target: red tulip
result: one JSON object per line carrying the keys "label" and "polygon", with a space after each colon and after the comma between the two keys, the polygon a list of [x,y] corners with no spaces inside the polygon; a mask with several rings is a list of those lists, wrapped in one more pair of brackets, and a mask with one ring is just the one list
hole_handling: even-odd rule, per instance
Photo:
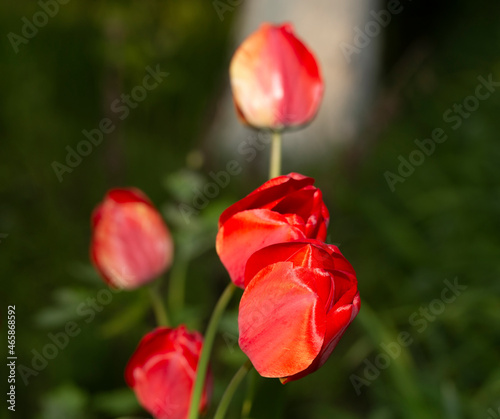
{"label": "red tulip", "polygon": [[348,326],[357,314],[360,307],[360,301],[355,273],[352,267],[336,247],[313,240],[276,244],[262,249],[253,254],[248,261],[245,276],[246,287],[240,302],[239,313],[239,345],[250,359],[256,369],[262,376],[278,378],[284,383],[298,379],[315,371],[325,363]]}
{"label": "red tulip", "polygon": [[329,220],[329,213],[323,202],[321,191],[313,186],[314,179],[295,173],[291,173],[270,180],[248,195],[225,210],[219,218],[219,229],[216,241],[216,250],[222,262],[228,271],[234,284],[243,288],[244,278],[244,271],[247,259],[256,251],[266,246],[277,243],[309,238],[325,240],[327,227]]}
{"label": "red tulip", "polygon": [[230,65],[230,77],[234,101],[238,115],[243,123],[259,128],[269,128],[275,130],[303,125],[311,121],[316,113],[322,98],[324,87],[317,61],[312,53],[295,35],[291,24],[276,26],[266,23],[246,39],[235,52]]}
{"label": "red tulip", "polygon": [[115,287],[130,289],[138,287],[154,279],[163,272],[171,265],[173,253],[173,243],[169,232],[160,215],[145,195],[136,188],[114,189],[108,192],[103,202],[95,209],[92,217],[93,235],[91,243],[91,260],[106,282]]}
{"label": "red tulip", "polygon": [[[175,329],[160,327],[144,336],[128,363],[125,370],[125,381],[134,391],[141,405],[157,419],[184,419],[188,417],[191,395],[194,384],[198,362],[203,343],[203,337],[197,332],[189,333],[183,325]],[[212,379],[210,372],[207,376],[200,406],[200,411],[206,410],[211,393]]]}

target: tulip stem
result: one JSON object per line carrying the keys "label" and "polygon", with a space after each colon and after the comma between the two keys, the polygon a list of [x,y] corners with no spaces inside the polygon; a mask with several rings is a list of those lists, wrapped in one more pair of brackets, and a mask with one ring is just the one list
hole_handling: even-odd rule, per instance
{"label": "tulip stem", "polygon": [[256,385],[256,378],[257,378],[255,373],[250,373],[248,380],[246,395],[245,399],[242,406],[241,419],[247,419],[250,417],[250,413],[252,408]]}
{"label": "tulip stem", "polygon": [[281,131],[273,131],[272,134],[271,155],[270,160],[270,179],[281,175],[281,156],[282,140],[282,136]]}
{"label": "tulip stem", "polygon": [[148,288],[151,301],[157,322],[159,326],[164,326],[169,327],[170,325],[169,319],[163,302],[159,294],[156,286],[150,285]]}
{"label": "tulip stem", "polygon": [[199,407],[202,394],[211,351],[220,320],[236,288],[234,284],[230,282],[220,297],[213,311],[206,330],[204,341],[200,357],[198,361],[197,372],[195,382],[192,393],[188,419],[197,419],[198,417]]}
{"label": "tulip stem", "polygon": [[238,370],[233,377],[227,387],[222,397],[216,412],[213,419],[224,419],[226,413],[232,399],[237,388],[248,372],[252,367],[250,360],[247,360]]}

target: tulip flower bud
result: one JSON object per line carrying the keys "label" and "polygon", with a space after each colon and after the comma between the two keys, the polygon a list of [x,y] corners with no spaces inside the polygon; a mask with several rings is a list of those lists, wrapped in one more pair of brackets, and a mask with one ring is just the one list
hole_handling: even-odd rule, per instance
{"label": "tulip flower bud", "polygon": [[239,346],[250,359],[255,368],[262,376],[279,378],[284,383],[298,379],[315,371],[325,363],[347,328],[359,311],[360,301],[355,272],[336,246],[328,245],[316,240],[306,240],[271,245],[256,252],[248,259],[245,275],[246,287],[240,302],[238,321],[239,325]]}
{"label": "tulip flower bud", "polygon": [[244,123],[257,128],[265,128],[277,130],[302,126],[313,119],[319,107],[322,98],[324,87],[318,64],[313,54],[295,35],[291,24],[276,26],[266,23],[246,39],[235,52],[230,65],[230,78],[234,101],[239,118]]}
{"label": "tulip flower bud", "polygon": [[[141,405],[157,419],[186,419],[188,415],[191,397],[199,358],[203,343],[203,337],[197,332],[187,332],[186,327],[182,325],[175,329],[160,327],[144,336],[128,363],[125,370],[125,379],[129,387],[133,389]],[[206,379],[199,411],[205,410],[211,395],[212,377],[210,371]]]}
{"label": "tulip flower bud", "polygon": [[133,289],[153,280],[166,270],[171,265],[173,254],[173,243],[169,232],[159,213],[144,194],[134,187],[127,189],[114,189],[109,191],[104,200],[94,211],[92,218],[93,233],[90,247],[91,260],[106,282],[115,288]]}
{"label": "tulip flower bud", "polygon": [[323,201],[321,191],[313,186],[314,179],[297,173],[291,173],[271,179],[245,197],[228,208],[221,215],[219,221],[219,229],[216,240],[216,250],[222,262],[228,271],[233,283],[242,288],[244,287],[244,273],[247,260],[254,252],[263,247],[276,243],[309,238],[325,240],[329,217],[328,211]]}

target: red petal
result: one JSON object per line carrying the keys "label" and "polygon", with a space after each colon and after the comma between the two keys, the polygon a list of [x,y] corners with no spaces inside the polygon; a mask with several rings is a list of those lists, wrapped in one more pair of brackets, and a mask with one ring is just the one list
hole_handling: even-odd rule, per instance
{"label": "red petal", "polygon": [[136,188],[125,188],[121,189],[113,189],[109,191],[105,199],[105,200],[110,200],[116,203],[141,202],[146,204],[151,205],[151,201],[148,198],[143,192]]}
{"label": "red petal", "polygon": [[133,372],[135,368],[142,367],[147,361],[151,355],[157,352],[167,351],[170,345],[170,340],[168,337],[172,329],[165,327],[159,327],[147,334],[142,338],[136,350],[130,359],[125,370],[125,378],[127,385],[133,388],[135,381]]}
{"label": "red petal", "polygon": [[290,173],[289,175],[285,175],[274,178],[266,182],[244,198],[227,208],[221,215],[219,221],[219,228],[232,216],[239,212],[250,209],[272,209],[279,201],[284,199],[287,195],[314,183],[314,178],[306,177],[297,173]]}
{"label": "red petal", "polygon": [[315,189],[312,206],[309,217],[306,223],[306,236],[309,238],[315,238],[321,241],[326,241],[327,229],[329,222],[330,217],[329,212],[325,204],[324,204],[321,190]]}
{"label": "red petal", "polygon": [[314,197],[315,191],[317,190],[313,185],[309,185],[301,189],[290,193],[275,206],[272,209],[277,212],[284,214],[289,213],[293,213],[299,215],[306,221],[310,215],[313,209]]}
{"label": "red petal", "polygon": [[238,320],[240,334],[239,341],[240,347],[247,355],[258,372],[264,377],[284,377],[295,374],[307,368],[316,357],[321,349],[326,328],[325,310],[317,293],[315,274],[306,268],[294,268],[291,262],[281,262],[264,268],[250,283],[241,297]]}
{"label": "red petal", "polygon": [[284,242],[270,245],[259,250],[252,254],[248,260],[245,273],[245,285],[247,285],[258,272],[266,266],[275,263],[283,261],[289,261],[293,262],[294,266],[299,266],[311,268],[318,268],[328,270],[335,270],[334,262],[327,248],[322,242],[315,240],[298,240],[291,242]]}
{"label": "red petal", "polygon": [[91,224],[92,228],[95,228],[98,224],[100,221],[102,217],[102,209],[103,205],[101,204],[100,203],[93,211],[91,217]]}
{"label": "red petal", "polygon": [[327,324],[324,343],[317,358],[311,364],[307,369],[297,374],[280,379],[283,384],[299,379],[317,370],[325,363],[340,340],[349,325],[359,312],[360,302],[359,293],[356,292],[351,304],[344,305],[337,307],[329,312],[327,316]]}
{"label": "red petal", "polygon": [[342,254],[337,246],[328,244],[326,246],[329,252],[334,260],[334,265],[336,270],[344,271],[350,274],[355,276],[355,272],[352,266],[348,260]]}
{"label": "red petal", "polygon": [[310,121],[314,116],[320,104],[323,93],[323,83],[319,68],[316,59],[310,50],[294,35],[293,30],[290,25],[285,25],[279,30],[283,40],[277,47],[281,47],[281,51],[276,52],[282,60],[284,79],[284,91],[285,95],[282,101],[282,109],[281,111],[283,118],[280,122],[285,125],[296,126],[302,125]]}
{"label": "red petal", "polygon": [[134,390],[139,401],[144,407],[158,419],[185,419],[188,413],[193,384],[193,379],[188,370],[183,367],[183,360],[181,355],[174,352],[159,357],[147,370],[139,369],[135,371],[135,378],[136,382]]}
{"label": "red petal", "polygon": [[268,210],[260,209],[244,211],[238,213],[224,223],[224,224],[219,230],[216,240],[216,250],[222,262],[228,271],[232,281],[238,286],[243,288],[244,284],[244,271],[247,259],[257,250],[268,245],[276,243],[300,239],[304,238],[304,234],[299,228],[292,226],[288,223],[287,217]]}

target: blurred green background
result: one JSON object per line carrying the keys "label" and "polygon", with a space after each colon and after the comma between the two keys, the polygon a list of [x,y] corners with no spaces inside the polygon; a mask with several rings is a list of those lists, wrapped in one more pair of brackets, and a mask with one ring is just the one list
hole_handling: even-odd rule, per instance
{"label": "blurred green background", "polygon": [[[6,305],[16,305],[18,364],[31,368],[34,356],[73,320],[81,331],[39,371],[23,380],[18,371],[16,413],[9,416],[3,401],[0,417],[47,419],[147,417],[123,381],[123,369],[139,340],[155,323],[145,291],[115,293],[110,301],[92,306],[106,288],[89,263],[90,212],[110,187],[133,185],[142,189],[162,211],[176,240],[176,262],[162,287],[173,307],[175,321],[203,331],[211,309],[229,279],[213,250],[219,212],[265,181],[267,174],[250,165],[187,224],[177,205],[192,202],[194,189],[211,181],[207,173],[224,169],[201,158],[202,141],[213,116],[216,99],[227,80],[231,30],[238,7],[221,22],[210,0],[69,2],[15,52],[7,33],[21,34],[24,16],[30,20],[41,8],[36,2],[1,2],[0,11],[1,42],[0,47],[0,263],[2,275],[2,346],[6,349]],[[356,144],[334,153],[329,167],[284,167],[316,177],[332,215],[329,239],[340,247],[357,271],[362,302],[361,312],[321,371],[283,387],[278,381],[253,377],[242,386],[231,407],[230,417],[238,417],[249,382],[255,381],[256,396],[250,418],[372,419],[407,418],[500,418],[500,139],[500,86],[455,128],[442,114],[475,93],[479,75],[500,82],[500,6],[498,1],[416,1],[386,29],[380,91],[370,121]],[[212,409],[243,357],[237,346],[237,301],[234,297],[218,337],[213,364],[216,379]],[[388,171],[398,174],[399,156],[407,158],[416,147],[414,140],[428,138],[439,127],[449,136],[413,173],[390,189],[383,174]],[[82,131],[94,129],[108,116],[116,128],[59,182],[51,163],[65,163],[68,146],[74,149],[83,138]],[[110,111],[110,103],[140,84],[149,66],[169,73],[123,121]],[[441,299],[447,280],[467,287],[449,304]],[[401,332],[407,332],[413,342],[405,348],[396,343]],[[395,356],[389,357],[383,347],[391,347]],[[178,297],[186,285],[185,303]]]}

